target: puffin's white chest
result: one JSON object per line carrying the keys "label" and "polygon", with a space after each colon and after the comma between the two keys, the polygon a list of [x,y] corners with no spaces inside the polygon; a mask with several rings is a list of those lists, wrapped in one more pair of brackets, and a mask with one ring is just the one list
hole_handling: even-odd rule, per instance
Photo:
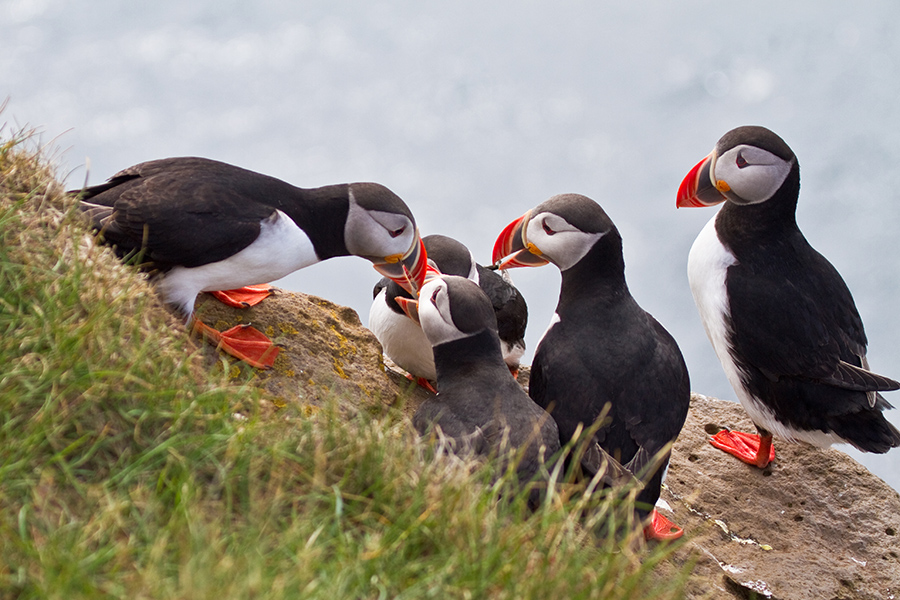
{"label": "puffin's white chest", "polygon": [[259,236],[255,241],[239,252],[223,260],[193,268],[179,267],[171,269],[157,285],[167,302],[181,306],[188,315],[191,311],[197,294],[203,291],[227,290],[249,285],[267,283],[281,278],[297,270],[311,265],[319,261],[309,237],[283,211],[277,210],[276,217],[263,220]]}
{"label": "puffin's white chest", "polygon": [[420,326],[407,317],[391,310],[386,301],[386,290],[382,289],[371,305],[368,323],[369,327],[381,344],[385,354],[399,366],[416,377],[423,377],[432,381],[436,380],[436,371],[431,345]]}
{"label": "puffin's white chest", "polygon": [[556,324],[560,323],[560,318],[559,313],[555,312],[552,316],[549,324],[547,328],[540,338],[536,347],[536,353],[539,351],[544,340]]}
{"label": "puffin's white chest", "polygon": [[703,326],[730,383],[745,406],[749,400],[740,379],[739,372],[731,354],[727,321],[730,316],[730,311],[726,286],[727,269],[737,262],[736,258],[718,239],[715,228],[715,215],[701,231],[692,246],[688,260],[688,280]]}

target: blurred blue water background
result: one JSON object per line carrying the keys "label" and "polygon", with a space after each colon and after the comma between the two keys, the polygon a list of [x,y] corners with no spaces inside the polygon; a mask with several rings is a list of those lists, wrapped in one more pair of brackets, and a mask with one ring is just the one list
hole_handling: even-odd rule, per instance
{"label": "blurred blue water background", "polygon": [[[688,248],[714,209],[674,209],[679,181],[728,128],[745,124],[763,124],[783,136],[799,157],[803,176],[798,221],[810,242],[833,262],[850,286],[867,327],[871,368],[894,378],[900,377],[900,318],[896,311],[900,269],[896,231],[900,221],[900,34],[900,4],[886,0],[849,3],[812,1],[725,4],[701,0],[615,3],[565,0],[434,3],[391,2],[166,0],[142,4],[103,0],[0,0],[0,98],[11,98],[1,118],[9,129],[35,125],[49,146],[61,148],[57,160],[71,187],[100,182],[131,163],[168,156],[201,155],[254,169],[306,187],[346,181],[374,180],[388,185],[411,205],[423,234],[443,232],[465,242],[480,261],[489,261],[493,240],[506,223],[553,194],[578,191],[600,202],[617,224],[624,238],[628,281],[635,298],[673,333],[686,356],[695,392],[735,399],[705,336],[690,295],[685,275]],[[355,307],[365,323],[376,274],[365,261],[343,257],[300,272],[278,283]],[[555,268],[514,271],[513,275],[530,305],[527,363],[554,310],[560,277]],[[900,490],[900,449],[881,457],[849,451],[855,458]],[[898,425],[900,410],[888,415]]]}

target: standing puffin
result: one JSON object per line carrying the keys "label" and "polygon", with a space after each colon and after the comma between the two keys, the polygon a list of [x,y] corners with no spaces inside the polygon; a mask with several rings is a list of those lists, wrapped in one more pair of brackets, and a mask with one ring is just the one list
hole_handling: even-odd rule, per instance
{"label": "standing puffin", "polygon": [[[477,284],[463,277],[442,275],[429,280],[421,290],[418,309],[421,327],[432,347],[437,379],[437,395],[426,400],[414,414],[413,425],[423,435],[436,426],[462,450],[484,455],[497,455],[509,450],[521,450],[521,459],[516,468],[520,483],[530,482],[539,472],[544,464],[560,450],[559,432],[553,419],[530,399],[512,375],[503,359],[494,308],[488,298]],[[540,490],[530,492],[529,502],[533,507],[540,501]]]}
{"label": "standing puffin", "polygon": [[659,539],[679,537],[682,531],[652,509],[658,499],[671,447],[686,419],[690,395],[689,376],[681,353],[673,337],[633,299],[626,285],[621,237],[615,225],[597,203],[583,195],[565,194],[552,197],[507,226],[496,241],[492,258],[502,268],[543,265],[552,262],[561,270],[562,282],[556,313],[537,348],[531,370],[530,395],[538,405],[548,410],[557,422],[563,444],[582,426],[588,427],[608,411],[594,438],[599,445],[643,481],[645,487],[637,496],[640,517],[652,513],[644,534]]}
{"label": "standing puffin", "polygon": [[679,187],[676,206],[693,208],[725,203],[703,229],[691,248],[688,261],[689,281],[704,327],[735,393],[759,431],[759,435],[722,430],[711,441],[713,445],[763,469],[774,457],[772,434],[791,441],[804,441],[824,448],[835,442],[848,442],[864,452],[884,453],[900,444],[900,432],[885,419],[881,411],[892,407],[878,392],[898,389],[899,383],[868,370],[865,330],[848,288],[836,269],[806,241],[794,218],[800,187],[799,166],[795,154],[779,136],[764,127],[746,126],[730,130],[717,143],[714,150],[690,171]]}
{"label": "standing puffin", "polygon": [[[422,238],[429,262],[435,265],[442,274],[464,277],[479,285],[490,300],[496,316],[503,357],[509,368],[515,375],[525,348],[524,336],[527,323],[527,307],[523,297],[506,276],[477,264],[466,246],[452,238],[441,235],[430,235]],[[409,292],[388,278],[384,278],[374,287],[374,298],[369,317],[369,328],[376,335],[386,355],[417,379],[419,384],[434,391],[430,383],[436,380],[436,372],[430,343],[418,324],[414,298]]]}
{"label": "standing puffin", "polygon": [[[414,217],[404,202],[386,187],[373,183],[353,183],[303,189],[265,175],[204,158],[184,157],[144,162],[121,171],[103,184],[69,192],[80,199],[82,208],[105,241],[114,246],[119,256],[139,256],[143,266],[154,271],[157,288],[166,302],[175,306],[190,318],[199,292],[226,290],[271,281],[325,259],[353,254],[371,260],[378,271],[414,293],[424,280],[427,256],[416,229]],[[194,325],[215,338],[222,336],[222,348],[256,366],[270,366],[275,354],[266,336],[248,345],[241,343],[247,332],[240,327],[221,334],[197,321]]]}

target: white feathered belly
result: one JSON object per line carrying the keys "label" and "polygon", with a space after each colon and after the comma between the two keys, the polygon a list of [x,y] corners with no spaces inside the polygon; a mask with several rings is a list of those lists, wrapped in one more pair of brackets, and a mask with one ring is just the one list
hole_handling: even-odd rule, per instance
{"label": "white feathered belly", "polygon": [[415,377],[423,377],[432,381],[437,380],[432,347],[421,327],[407,317],[391,310],[386,301],[386,290],[382,289],[372,304],[369,317],[369,327],[381,344],[385,354],[399,366]]}
{"label": "white feathered belly", "polygon": [[177,305],[187,314],[191,314],[197,294],[203,291],[227,290],[249,285],[268,283],[319,261],[309,237],[285,214],[279,210],[275,219],[262,221],[260,233],[255,241],[239,252],[223,260],[193,268],[175,267],[165,274],[156,285],[166,302]]}

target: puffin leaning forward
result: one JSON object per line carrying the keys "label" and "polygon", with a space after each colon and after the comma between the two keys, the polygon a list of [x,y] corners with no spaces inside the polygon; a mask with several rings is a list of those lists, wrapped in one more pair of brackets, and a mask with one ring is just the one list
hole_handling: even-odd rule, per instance
{"label": "puffin leaning forward", "polygon": [[835,268],[807,242],[797,225],[795,216],[800,184],[798,158],[780,137],[764,127],[746,126],[729,131],[717,143],[714,150],[688,173],[678,190],[677,207],[705,207],[725,202],[717,214],[707,223],[692,246],[688,262],[689,281],[704,327],[734,391],[757,428],[759,435],[724,430],[711,439],[713,445],[761,469],[774,460],[773,434],[790,441],[804,441],[824,448],[835,442],[850,443],[863,452],[884,453],[900,444],[900,432],[884,418],[882,411],[892,406],[877,392],[899,389],[898,382],[870,371],[866,357],[867,338],[849,289]]}
{"label": "puffin leaning forward", "polygon": [[633,299],[625,282],[621,234],[601,207],[588,197],[566,193],[549,199],[507,226],[495,243],[493,258],[502,268],[554,264],[561,270],[562,280],[558,305],[550,325],[539,344],[532,365],[529,393],[532,399],[551,414],[557,422],[563,445],[583,426],[588,427],[603,418],[594,440],[645,484],[638,496],[640,518],[651,515],[644,531],[647,538],[672,539],[684,533],[655,510],[672,445],[684,424],[690,400],[689,376],[681,353],[673,337]]}
{"label": "puffin leaning forward", "polygon": [[[496,316],[503,357],[510,370],[515,375],[525,348],[524,336],[527,323],[527,306],[524,299],[508,278],[476,263],[467,247],[453,238],[441,235],[430,235],[422,238],[429,261],[443,274],[464,277],[479,285],[490,300]],[[374,299],[369,316],[369,328],[375,334],[387,356],[416,379],[419,384],[434,392],[430,382],[436,381],[436,371],[430,343],[419,325],[414,296],[399,285],[386,277],[377,283],[373,292]]]}
{"label": "puffin leaning forward", "polygon": [[[356,255],[370,260],[378,271],[414,293],[423,284],[427,257],[416,228],[414,217],[404,202],[386,187],[375,183],[354,183],[302,189],[275,178],[205,158],[185,157],[144,162],[119,172],[103,184],[69,192],[80,199],[81,206],[103,238],[122,257],[137,257],[143,267],[153,271],[155,283],[164,300],[191,318],[198,293],[226,290],[272,281],[320,261],[337,256]],[[194,326],[218,341],[224,350],[256,366],[270,366],[278,349],[260,332],[240,326],[221,334],[196,320]],[[256,333],[245,343],[249,329]]]}
{"label": "puffin leaning forward", "polygon": [[[521,451],[517,469],[518,479],[523,485],[533,480],[560,448],[559,435],[555,421],[531,400],[512,375],[502,357],[495,312],[489,299],[477,284],[463,277],[445,275],[432,278],[421,289],[418,311],[422,329],[432,345],[437,377],[437,395],[426,400],[415,413],[412,423],[423,436],[436,427],[453,442],[458,452],[497,456],[509,451]],[[540,488],[533,488],[529,494],[529,505],[536,507],[542,495]]]}

